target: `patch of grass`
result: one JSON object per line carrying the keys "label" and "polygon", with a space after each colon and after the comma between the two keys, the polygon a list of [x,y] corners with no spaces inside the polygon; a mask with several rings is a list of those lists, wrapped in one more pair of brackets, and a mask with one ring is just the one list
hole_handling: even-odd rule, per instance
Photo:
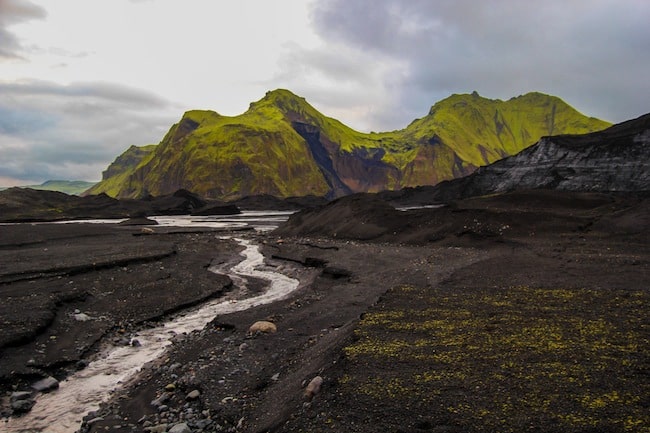
{"label": "patch of grass", "polygon": [[459,292],[404,287],[389,291],[385,301],[364,316],[358,328],[355,341],[343,350],[352,368],[340,385],[344,393],[395,407],[415,407],[448,419],[470,431],[489,431],[516,432],[542,425],[554,431],[583,431],[590,428],[610,432],[650,432],[650,383],[646,380],[650,363],[650,296],[645,292],[559,289],[553,290],[523,287],[492,290]]}

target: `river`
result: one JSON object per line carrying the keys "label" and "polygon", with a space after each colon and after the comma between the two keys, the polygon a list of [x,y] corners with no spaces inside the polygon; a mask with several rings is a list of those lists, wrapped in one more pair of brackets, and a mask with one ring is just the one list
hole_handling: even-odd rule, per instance
{"label": "river", "polygon": [[[246,239],[234,239],[246,249],[242,252],[243,260],[226,272],[220,269],[210,268],[211,271],[227,273],[239,288],[235,293],[244,293],[248,277],[263,279],[269,282],[265,291],[253,297],[241,299],[219,299],[208,302],[197,308],[180,314],[155,328],[144,329],[135,336],[140,343],[140,347],[124,346],[109,346],[83,370],[75,373],[60,383],[59,389],[51,393],[38,395],[34,408],[27,414],[18,418],[12,418],[0,425],[0,430],[9,433],[34,433],[38,432],[57,433],[72,433],[78,430],[82,419],[87,413],[98,409],[101,403],[107,401],[115,390],[119,389],[120,385],[134,376],[147,363],[160,357],[171,343],[175,336],[201,329],[218,315],[244,310],[256,306],[282,299],[298,287],[299,281],[279,273],[262,269],[264,258],[257,245]],[[161,218],[159,224],[172,225],[172,219]],[[194,225],[206,225],[212,221],[204,220]],[[273,225],[273,221],[263,225],[262,230]],[[272,218],[286,218],[286,215],[277,215]],[[250,222],[239,220],[237,224]],[[181,225],[175,216],[176,225]]]}

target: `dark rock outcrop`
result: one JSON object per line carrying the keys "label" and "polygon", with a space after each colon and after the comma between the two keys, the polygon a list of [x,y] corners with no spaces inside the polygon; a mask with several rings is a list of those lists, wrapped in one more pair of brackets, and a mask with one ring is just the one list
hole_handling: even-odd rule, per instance
{"label": "dark rock outcrop", "polygon": [[637,192],[650,190],[650,113],[636,119],[621,123],[599,132],[581,135],[561,135],[543,138],[537,143],[514,156],[503,159],[488,166],[482,167],[470,176],[442,183],[429,191],[432,199],[443,201],[495,193],[538,188],[570,191],[597,192]]}

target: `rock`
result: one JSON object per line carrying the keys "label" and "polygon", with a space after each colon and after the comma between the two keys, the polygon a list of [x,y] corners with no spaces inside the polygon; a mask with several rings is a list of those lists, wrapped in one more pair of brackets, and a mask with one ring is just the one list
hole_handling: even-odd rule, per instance
{"label": "rock", "polygon": [[172,383],[169,384],[165,386],[165,388],[166,391],[174,391],[176,389],[176,385]]}
{"label": "rock", "polygon": [[77,313],[73,315],[74,319],[77,321],[83,322],[91,320],[91,317],[84,313]]}
{"label": "rock", "polygon": [[140,231],[141,234],[149,235],[151,234],[155,234],[155,230],[149,227],[142,227]]}
{"label": "rock", "polygon": [[26,400],[19,400],[11,402],[11,409],[12,409],[14,413],[25,413],[30,411],[34,405],[34,401],[30,399]]}
{"label": "rock", "polygon": [[249,329],[249,333],[253,334],[257,332],[266,333],[273,333],[277,332],[277,328],[275,324],[271,322],[267,321],[256,321]]}
{"label": "rock", "polygon": [[153,400],[150,404],[153,406],[158,407],[162,405],[166,402],[171,398],[171,394],[167,392],[165,392],[162,394],[157,398]]}
{"label": "rock", "polygon": [[320,391],[323,381],[322,376],[315,376],[309,383],[306,388],[304,393],[304,397],[308,400],[312,400],[314,396],[318,394]]}
{"label": "rock", "polygon": [[141,347],[141,344],[138,339],[132,339],[130,344],[131,344],[132,347]]}
{"label": "rock", "polygon": [[169,433],[192,433],[192,431],[189,427],[187,423],[181,423],[174,425],[169,431]]}
{"label": "rock", "polygon": [[194,400],[198,399],[200,395],[200,391],[195,389],[196,390],[194,390],[187,394],[186,399],[187,400]]}
{"label": "rock", "polygon": [[49,376],[32,384],[32,388],[39,392],[47,392],[59,388],[59,382],[54,377]]}
{"label": "rock", "polygon": [[145,428],[148,432],[153,433],[164,433],[167,431],[168,425],[169,424],[163,423],[157,425]]}
{"label": "rock", "polygon": [[87,427],[88,426],[91,426],[96,423],[104,420],[104,418],[100,416],[98,417],[96,417],[86,422]]}
{"label": "rock", "polygon": [[31,399],[32,395],[32,393],[27,391],[19,391],[17,392],[13,392],[10,396],[10,402],[14,403],[12,402],[23,400],[27,400]]}
{"label": "rock", "polygon": [[274,381],[278,381],[279,379],[280,373],[275,373],[275,374],[271,376],[271,380]]}

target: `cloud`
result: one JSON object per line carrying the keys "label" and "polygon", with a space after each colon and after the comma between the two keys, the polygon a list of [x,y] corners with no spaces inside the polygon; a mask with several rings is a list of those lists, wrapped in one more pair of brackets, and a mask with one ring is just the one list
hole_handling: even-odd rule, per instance
{"label": "cloud", "polygon": [[[554,0],[533,4],[516,0],[481,2],[470,0],[389,0],[378,2],[367,0],[334,0],[314,3],[311,14],[315,30],[326,43],[346,46],[360,57],[373,56],[381,60],[385,71],[374,91],[392,91],[392,97],[385,99],[395,104],[378,107],[375,119],[390,119],[397,105],[404,109],[393,118],[392,127],[403,127],[410,119],[424,115],[431,104],[451,93],[464,93],[476,90],[488,97],[505,99],[530,91],[540,91],[557,95],[587,114],[615,121],[621,121],[649,112],[650,88],[646,82],[650,64],[650,3],[645,1],[581,0],[570,2]],[[302,67],[324,70],[313,54]],[[355,73],[360,80],[366,72],[361,66]],[[398,65],[402,74],[394,75],[392,65]]]}
{"label": "cloud", "polygon": [[47,82],[30,80],[13,83],[0,83],[0,176],[21,180],[75,179],[98,180],[99,175],[115,157],[132,144],[140,145],[159,142],[178,116],[177,107],[153,94],[137,89],[110,83],[77,83],[63,85]]}
{"label": "cloud", "polygon": [[34,19],[41,19],[45,18],[46,14],[43,8],[28,1],[24,0],[0,0],[0,61],[10,59],[16,59],[21,58],[20,52],[22,51],[22,47],[18,39],[8,28],[15,24]]}

